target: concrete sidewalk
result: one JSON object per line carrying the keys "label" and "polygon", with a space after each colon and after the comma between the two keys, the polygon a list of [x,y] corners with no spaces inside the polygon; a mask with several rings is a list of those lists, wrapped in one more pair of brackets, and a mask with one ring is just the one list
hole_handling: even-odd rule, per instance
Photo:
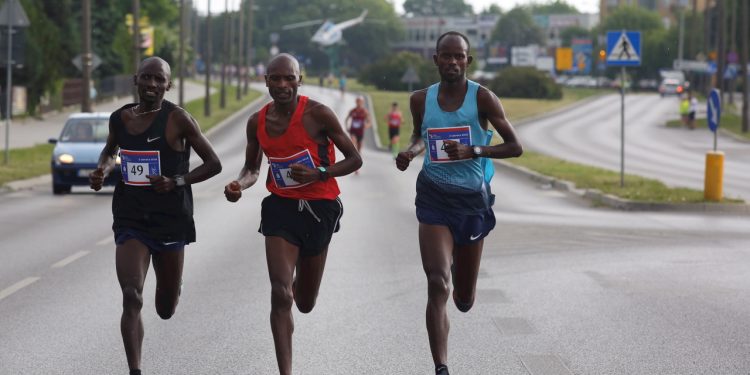
{"label": "concrete sidewalk", "polygon": [[[13,119],[10,126],[9,144],[11,149],[27,147],[47,143],[49,138],[58,138],[65,122],[70,114],[80,111],[80,106],[71,106],[61,111],[45,114],[42,119],[33,118]],[[134,102],[132,96],[127,96],[100,103],[94,103],[93,112],[112,112],[126,104]],[[204,97],[206,87],[196,82],[185,81],[185,87],[184,100],[188,101]],[[165,98],[177,104],[179,93],[176,81],[173,88],[165,94]],[[0,149],[5,150],[6,121],[2,120],[0,127]],[[212,92],[216,92],[212,87]]]}

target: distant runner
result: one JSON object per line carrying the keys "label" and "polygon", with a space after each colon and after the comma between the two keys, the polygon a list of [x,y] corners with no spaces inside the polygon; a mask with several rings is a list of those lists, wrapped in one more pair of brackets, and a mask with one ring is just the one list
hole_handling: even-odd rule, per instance
{"label": "distant runner", "polygon": [[[262,201],[260,231],[265,237],[266,257],[271,286],[271,325],[280,375],[292,374],[292,336],[294,326],[291,308],[294,302],[301,313],[309,313],[314,307],[322,278],[329,244],[333,234],[339,230],[339,221],[343,213],[336,177],[350,174],[361,166],[362,162],[356,149],[347,136],[333,111],[326,106],[305,96],[298,95],[297,91],[302,79],[298,62],[292,55],[280,54],[273,58],[267,67],[266,84],[273,101],[251,116],[247,123],[247,142],[245,163],[237,180],[226,185],[224,193],[229,202],[236,202],[241,198],[243,190],[253,186],[259,177],[262,155],[266,155],[270,165],[265,187],[272,193]],[[334,145],[343,153],[344,159],[336,163]]]}
{"label": "distant runner", "polygon": [[399,148],[400,131],[402,120],[402,114],[399,108],[397,102],[393,102],[390,111],[386,117],[388,125],[388,129],[390,141],[389,147],[391,151],[394,156],[394,158],[398,156]]}
{"label": "distant runner", "polygon": [[370,127],[370,116],[368,111],[364,106],[364,99],[361,97],[356,97],[356,107],[351,110],[345,119],[345,123],[348,124],[348,128],[352,141],[356,146],[358,151],[361,151],[365,130]]}
{"label": "distant runner", "polygon": [[[123,297],[123,310],[120,326],[131,375],[141,375],[141,352],[144,330],[140,312],[143,304],[143,287],[149,265],[152,261],[156,278],[156,310],[161,319],[169,319],[174,313],[180,296],[185,245],[195,241],[195,231],[191,185],[208,179],[222,171],[219,159],[192,116],[182,108],[162,98],[171,87],[171,69],[167,62],[157,57],[151,57],[142,61],[134,78],[140,99],[139,103],[128,104],[112,113],[109,123],[109,134],[95,171],[89,175],[91,188],[97,191],[101,189],[104,178],[116,167],[115,158],[119,150],[123,180],[116,185],[112,201],[113,227],[116,246],[116,269]],[[204,163],[189,172],[190,148],[193,148]],[[160,353],[167,348],[159,348]]]}
{"label": "distant runner", "polygon": [[[497,97],[488,89],[466,78],[466,69],[473,59],[468,53],[470,49],[469,40],[462,34],[451,31],[438,37],[434,59],[441,78],[440,82],[411,94],[410,105],[414,126],[411,143],[407,150],[398,154],[396,165],[399,170],[406,170],[415,156],[426,150],[423,165],[416,183],[416,215],[419,222],[419,241],[423,267],[427,278],[428,294],[426,313],[427,331],[436,374],[448,375],[448,342],[449,324],[446,307],[452,281],[454,288],[452,296],[456,307],[462,312],[468,312],[474,304],[476,285],[484,239],[495,226],[495,218],[492,208],[494,197],[490,190],[489,182],[494,172],[490,158],[505,158],[521,156],[522,149]],[[504,143],[489,147],[492,134],[487,123],[497,130]]]}

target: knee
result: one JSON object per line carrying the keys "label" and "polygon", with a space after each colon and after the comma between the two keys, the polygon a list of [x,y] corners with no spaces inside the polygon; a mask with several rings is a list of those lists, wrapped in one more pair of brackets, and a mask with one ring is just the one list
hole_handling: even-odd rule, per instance
{"label": "knee", "polygon": [[291,309],[294,299],[292,291],[290,286],[285,285],[281,283],[272,283],[271,302],[272,310],[277,311],[287,311]]}
{"label": "knee", "polygon": [[137,288],[128,286],[122,288],[123,300],[123,309],[127,311],[138,312],[140,311],[143,305],[143,300],[142,291]]}
{"label": "knee", "polygon": [[428,272],[427,276],[428,286],[428,297],[431,299],[447,300],[449,292],[449,278],[447,274],[443,274],[438,272]]}

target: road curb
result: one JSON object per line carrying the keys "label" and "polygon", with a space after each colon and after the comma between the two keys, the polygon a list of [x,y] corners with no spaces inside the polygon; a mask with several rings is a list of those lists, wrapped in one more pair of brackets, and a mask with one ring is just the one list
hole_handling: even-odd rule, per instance
{"label": "road curb", "polygon": [[604,206],[624,211],[646,211],[681,212],[750,214],[750,205],[738,203],[665,203],[634,201],[607,194],[595,189],[580,189],[572,182],[544,175],[522,166],[515,165],[505,160],[494,160],[495,164],[500,166],[518,175],[526,177],[536,182],[547,185],[551,188],[573,194],[589,201],[596,205]]}

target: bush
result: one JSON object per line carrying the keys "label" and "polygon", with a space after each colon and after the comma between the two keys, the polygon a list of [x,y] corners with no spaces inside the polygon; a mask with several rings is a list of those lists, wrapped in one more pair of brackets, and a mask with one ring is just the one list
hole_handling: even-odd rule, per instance
{"label": "bush", "polygon": [[420,79],[419,83],[413,84],[413,89],[417,89],[425,87],[432,83],[439,81],[439,76],[431,61],[426,60],[417,54],[409,52],[400,52],[395,54],[387,56],[368,66],[362,69],[358,77],[359,81],[364,83],[373,85],[381,90],[398,91],[404,91],[408,90],[408,84],[401,82],[401,79],[409,67],[413,67],[417,73]]}
{"label": "bush", "polygon": [[562,91],[561,87],[543,72],[530,67],[510,67],[501,71],[496,78],[491,81],[488,86],[498,97],[517,98],[548,99],[558,99],[562,98]]}

